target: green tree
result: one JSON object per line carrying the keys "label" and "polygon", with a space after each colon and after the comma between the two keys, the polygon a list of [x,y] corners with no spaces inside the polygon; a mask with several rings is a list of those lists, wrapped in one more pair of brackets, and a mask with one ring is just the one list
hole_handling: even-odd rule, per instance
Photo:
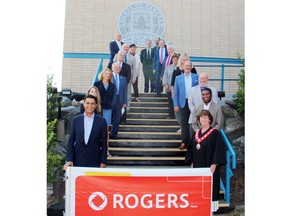
{"label": "green tree", "polygon": [[245,59],[239,54],[238,53],[238,57],[241,62],[243,67],[240,72],[238,76],[239,76],[238,85],[238,89],[236,93],[236,94],[233,95],[233,100],[236,104],[236,109],[240,116],[244,117],[245,115]]}
{"label": "green tree", "polygon": [[57,169],[59,169],[64,163],[64,158],[59,154],[53,151],[58,141],[57,138],[57,115],[58,99],[57,90],[53,85],[53,75],[49,76],[48,74],[47,76],[47,182],[52,183],[56,181],[55,173]]}

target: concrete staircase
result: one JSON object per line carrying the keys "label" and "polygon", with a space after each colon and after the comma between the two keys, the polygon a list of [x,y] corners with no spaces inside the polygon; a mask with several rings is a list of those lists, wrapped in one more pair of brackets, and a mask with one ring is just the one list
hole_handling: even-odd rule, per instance
{"label": "concrete staircase", "polygon": [[108,158],[108,165],[153,166],[184,166],[184,159],[186,151],[180,150],[178,148],[181,142],[181,134],[176,132],[180,127],[175,119],[167,119],[168,115],[168,100],[166,94],[162,94],[161,97],[156,97],[156,93],[146,93],[144,94],[140,94],[141,102],[138,102],[133,98],[131,102],[130,110],[127,114],[126,125],[121,125],[118,134],[118,139],[116,140],[111,139],[109,142],[109,151],[112,156]]}

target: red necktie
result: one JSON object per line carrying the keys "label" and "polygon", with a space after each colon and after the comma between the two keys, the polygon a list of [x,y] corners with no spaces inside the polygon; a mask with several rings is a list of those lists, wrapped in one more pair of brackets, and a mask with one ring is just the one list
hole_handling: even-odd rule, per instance
{"label": "red necktie", "polygon": [[171,56],[169,55],[167,60],[166,63],[166,67],[168,67],[170,63]]}

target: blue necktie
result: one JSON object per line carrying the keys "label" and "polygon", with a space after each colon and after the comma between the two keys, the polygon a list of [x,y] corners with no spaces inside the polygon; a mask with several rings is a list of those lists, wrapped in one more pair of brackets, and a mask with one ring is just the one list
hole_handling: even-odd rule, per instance
{"label": "blue necktie", "polygon": [[116,82],[117,94],[118,96],[119,94],[119,75],[117,75],[119,74],[115,75]]}
{"label": "blue necktie", "polygon": [[126,54],[125,57],[125,63],[127,63],[128,59],[128,54]]}

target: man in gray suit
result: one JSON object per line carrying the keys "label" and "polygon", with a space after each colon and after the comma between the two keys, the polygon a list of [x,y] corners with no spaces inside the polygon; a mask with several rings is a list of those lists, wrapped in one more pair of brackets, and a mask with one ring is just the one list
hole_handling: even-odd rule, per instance
{"label": "man in gray suit", "polygon": [[192,87],[189,93],[188,104],[190,111],[191,112],[189,118],[189,124],[192,124],[193,114],[193,110],[196,106],[197,107],[203,102],[202,97],[202,90],[205,88],[210,88],[212,92],[212,100],[216,105],[218,102],[218,93],[216,89],[217,88],[211,87],[212,86],[208,85],[208,81],[209,79],[208,74],[204,73],[201,73],[199,76],[199,85]]}
{"label": "man in gray suit", "polygon": [[192,123],[192,127],[194,131],[200,129],[200,125],[198,123],[197,117],[200,112],[204,109],[209,110],[213,117],[213,121],[211,125],[211,127],[213,127],[219,130],[224,128],[224,118],[221,106],[220,106],[216,104],[212,101],[212,90],[209,88],[204,88],[202,91],[202,98],[203,102],[194,109],[195,114],[193,116]]}

